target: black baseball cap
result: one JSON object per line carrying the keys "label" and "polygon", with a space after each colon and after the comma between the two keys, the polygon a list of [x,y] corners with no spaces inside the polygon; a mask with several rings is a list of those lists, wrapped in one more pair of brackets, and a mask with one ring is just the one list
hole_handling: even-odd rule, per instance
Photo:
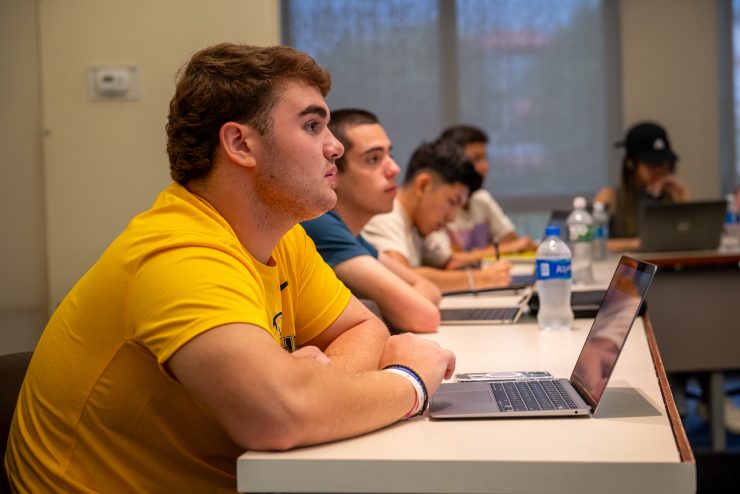
{"label": "black baseball cap", "polygon": [[630,128],[626,134],[624,140],[616,143],[616,147],[624,147],[628,156],[630,156],[649,165],[659,165],[667,162],[672,163],[677,161],[678,157],[672,150],[668,136],[664,128],[656,123],[648,122],[644,122],[635,125]]}

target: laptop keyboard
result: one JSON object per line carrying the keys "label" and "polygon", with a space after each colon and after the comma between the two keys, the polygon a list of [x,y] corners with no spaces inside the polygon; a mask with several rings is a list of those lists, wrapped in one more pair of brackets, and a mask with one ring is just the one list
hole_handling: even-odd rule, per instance
{"label": "laptop keyboard", "polygon": [[492,382],[490,384],[500,411],[528,411],[551,410],[564,410],[577,408],[575,403],[568,394],[559,380],[535,380],[531,381],[514,381]]}
{"label": "laptop keyboard", "polygon": [[506,308],[474,308],[452,309],[443,309],[442,315],[443,320],[499,320],[503,321],[515,319],[520,308],[514,308],[508,307]]}

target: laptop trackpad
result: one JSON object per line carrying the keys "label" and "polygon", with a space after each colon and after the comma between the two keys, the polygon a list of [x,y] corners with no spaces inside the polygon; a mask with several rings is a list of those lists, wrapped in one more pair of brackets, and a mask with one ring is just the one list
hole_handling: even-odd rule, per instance
{"label": "laptop trackpad", "polygon": [[485,405],[490,405],[490,411],[497,411],[498,407],[494,403],[491,393],[486,390],[474,391],[452,391],[450,390],[436,394],[431,406],[432,412],[439,412],[443,411],[447,414],[456,413],[475,412],[479,412],[486,409]]}

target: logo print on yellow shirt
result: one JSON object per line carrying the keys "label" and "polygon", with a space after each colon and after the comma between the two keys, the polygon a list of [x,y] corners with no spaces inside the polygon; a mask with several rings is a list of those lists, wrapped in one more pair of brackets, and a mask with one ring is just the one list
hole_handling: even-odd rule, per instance
{"label": "logo print on yellow shirt", "polygon": [[282,332],[281,325],[283,312],[278,312],[273,318],[272,324],[274,332],[280,335],[281,346],[287,351],[291,354],[295,349],[295,335],[282,336]]}

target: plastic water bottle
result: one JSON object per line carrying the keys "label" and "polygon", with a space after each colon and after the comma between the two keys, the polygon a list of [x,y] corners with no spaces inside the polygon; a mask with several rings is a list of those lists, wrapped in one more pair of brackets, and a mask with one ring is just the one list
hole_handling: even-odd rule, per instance
{"label": "plastic water bottle", "polygon": [[546,227],[546,237],[541,243],[536,252],[536,288],[539,299],[539,309],[537,315],[537,321],[541,330],[550,331],[569,330],[574,317],[571,307],[571,252],[567,245],[559,237],[561,229],[557,226]]}
{"label": "plastic water bottle", "polygon": [[726,252],[735,252],[740,251],[740,218],[733,194],[727,194],[726,198],[727,202],[727,207],[725,215],[723,230],[721,240],[721,251]]}
{"label": "plastic water bottle", "polygon": [[600,202],[595,202],[593,205],[593,214],[594,228],[593,259],[596,260],[602,260],[606,259],[608,253],[607,246],[607,241],[609,237],[609,218],[604,203]]}
{"label": "plastic water bottle", "polygon": [[593,219],[586,209],[586,199],[583,197],[576,197],[573,201],[573,210],[567,218],[566,223],[568,230],[568,236],[570,247],[572,254],[572,270],[573,282],[578,283],[593,283],[592,269],[593,247]]}

